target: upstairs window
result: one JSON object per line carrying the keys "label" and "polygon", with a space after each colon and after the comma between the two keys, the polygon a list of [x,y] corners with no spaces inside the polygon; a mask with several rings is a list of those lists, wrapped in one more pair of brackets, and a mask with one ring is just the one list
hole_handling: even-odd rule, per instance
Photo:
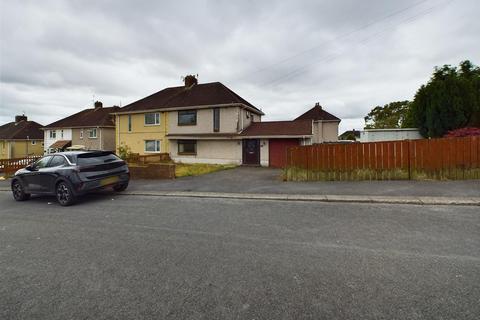
{"label": "upstairs window", "polygon": [[185,110],[183,111],[178,111],[178,124],[179,126],[188,125],[196,125],[197,123],[197,111],[195,110]]}
{"label": "upstairs window", "polygon": [[51,139],[55,139],[56,137],[56,130],[50,130],[49,132],[49,136]]}
{"label": "upstairs window", "polygon": [[132,130],[132,122],[131,115],[128,115],[128,132],[131,132]]}
{"label": "upstairs window", "polygon": [[97,138],[97,128],[92,128],[91,130],[90,128],[89,134],[89,138]]}
{"label": "upstairs window", "polygon": [[[146,113],[144,117],[145,117],[144,120],[145,125],[159,125],[160,123],[160,114],[158,113]],[[130,131],[131,129],[131,124],[129,127]],[[130,120],[130,118],[128,119]],[[129,125],[130,123],[129,121]]]}
{"label": "upstairs window", "polygon": [[219,132],[220,126],[220,108],[214,108],[213,111],[213,131],[215,132]]}

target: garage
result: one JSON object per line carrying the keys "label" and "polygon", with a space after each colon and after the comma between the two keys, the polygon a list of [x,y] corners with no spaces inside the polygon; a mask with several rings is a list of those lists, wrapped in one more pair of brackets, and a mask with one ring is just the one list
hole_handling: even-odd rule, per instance
{"label": "garage", "polygon": [[293,138],[286,139],[269,139],[269,167],[282,168],[286,165],[286,156],[287,148],[297,146],[299,145],[299,139]]}

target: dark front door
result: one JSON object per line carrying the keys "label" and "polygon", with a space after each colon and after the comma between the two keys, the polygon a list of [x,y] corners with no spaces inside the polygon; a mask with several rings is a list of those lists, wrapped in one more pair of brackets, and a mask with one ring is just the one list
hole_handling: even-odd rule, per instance
{"label": "dark front door", "polygon": [[247,139],[243,140],[243,164],[248,165],[259,165],[260,163],[260,144],[258,139]]}

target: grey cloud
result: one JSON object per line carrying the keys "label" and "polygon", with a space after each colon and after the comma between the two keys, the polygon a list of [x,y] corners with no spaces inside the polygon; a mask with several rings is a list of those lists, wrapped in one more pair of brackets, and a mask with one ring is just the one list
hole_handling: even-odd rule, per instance
{"label": "grey cloud", "polygon": [[117,1],[1,1],[0,60],[0,122],[9,122],[14,114],[24,110],[32,117],[48,123],[89,105],[94,94],[107,105],[126,104],[168,86],[179,85],[181,76],[190,73],[200,73],[200,82],[221,81],[266,112],[266,119],[276,120],[293,118],[318,101],[328,110],[345,119],[342,129],[361,128],[364,115],[374,106],[396,100],[411,99],[419,85],[427,81],[435,65],[457,64],[460,60],[477,58],[480,47],[476,31],[480,26],[477,16],[480,6],[476,0],[452,1],[445,0],[373,1],[344,0],[340,1]]}

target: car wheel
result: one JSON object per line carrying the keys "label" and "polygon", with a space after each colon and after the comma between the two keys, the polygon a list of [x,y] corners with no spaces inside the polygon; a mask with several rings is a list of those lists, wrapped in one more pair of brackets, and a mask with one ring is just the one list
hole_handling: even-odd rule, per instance
{"label": "car wheel", "polygon": [[13,196],[16,201],[24,201],[29,199],[30,198],[30,194],[26,193],[25,192],[24,188],[20,181],[16,180],[12,183],[12,190]]}
{"label": "car wheel", "polygon": [[128,186],[128,183],[124,183],[126,184],[120,184],[113,186],[113,190],[117,192],[120,192],[126,190]]}
{"label": "car wheel", "polygon": [[68,183],[64,182],[61,182],[57,184],[56,189],[56,194],[57,200],[61,206],[68,206],[74,204],[76,199],[71,187]]}

